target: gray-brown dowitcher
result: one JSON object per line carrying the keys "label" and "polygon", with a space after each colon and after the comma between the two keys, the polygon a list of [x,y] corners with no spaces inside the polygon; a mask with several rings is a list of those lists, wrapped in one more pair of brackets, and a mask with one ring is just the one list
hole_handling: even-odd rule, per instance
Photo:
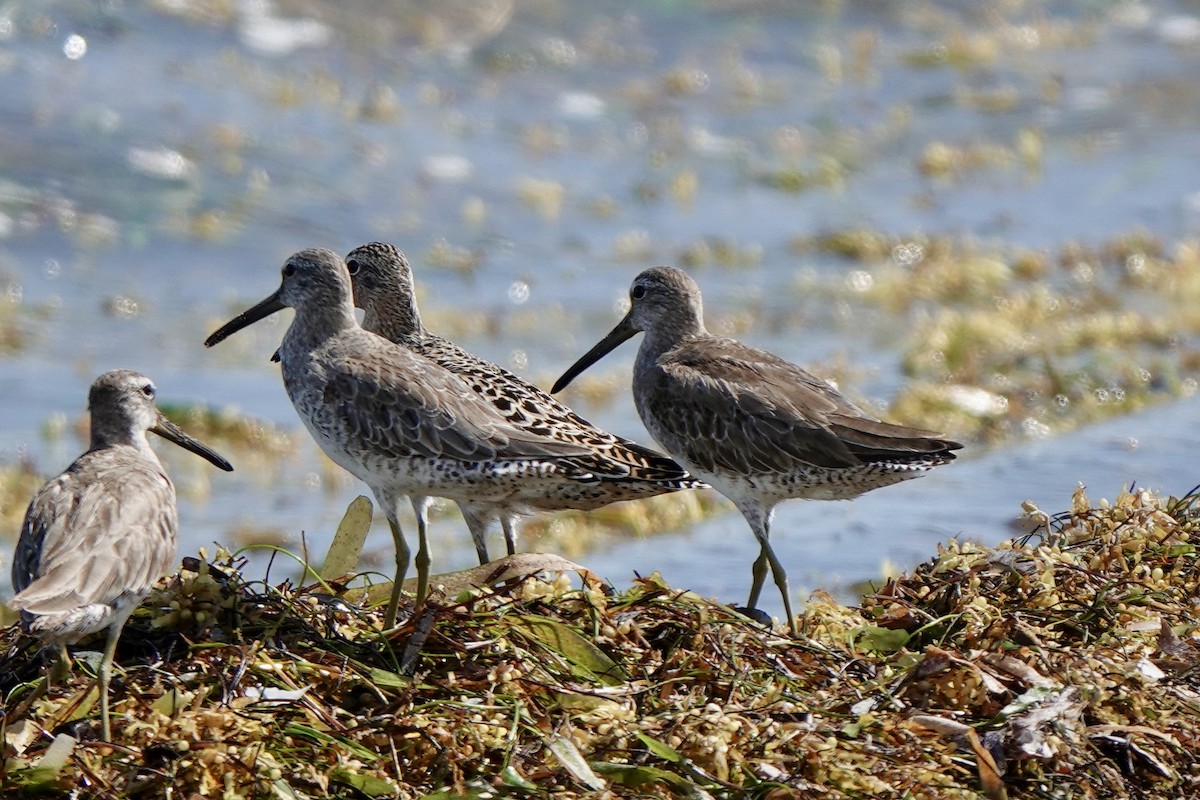
{"label": "gray-brown dowitcher", "polygon": [[110,741],[108,686],[116,645],[125,621],[176,557],[177,514],[175,489],[145,437],[150,430],[229,472],[233,468],[223,457],[183,432],[156,409],[154,384],[145,376],[129,370],[112,370],[96,378],[89,391],[91,430],[89,449],[35,495],[26,513],[12,566],[12,583],[17,594],[7,603],[21,614],[24,629],[60,650],[60,663],[66,664],[65,645],[107,628],[109,633],[98,673],[103,738]]}
{"label": "gray-brown dowitcher", "polygon": [[700,289],[688,274],[673,267],[654,267],[636,276],[630,289],[630,310],[614,329],[562,375],[551,390],[559,391],[582,371],[638,332],[644,332],[632,373],[635,404],[650,435],[692,473],[732,500],[747,520],[762,549],[753,566],[749,607],[755,607],[769,564],[794,636],[796,630],[786,575],[768,540],[775,505],[788,498],[847,499],[907,479],[954,459],[960,444],[933,432],[880,421],[859,409],[823,380],[769,352],[710,334],[704,327]]}
{"label": "gray-brown dowitcher", "polygon": [[509,555],[515,552],[515,528],[518,515],[528,511],[591,510],[611,503],[649,497],[686,488],[698,488],[704,486],[669,457],[592,425],[556,399],[509,371],[472,354],[452,342],[428,331],[423,325],[416,302],[412,271],[404,254],[391,244],[375,242],[354,249],[345,258],[351,278],[355,305],[364,310],[363,327],[425,357],[463,379],[475,393],[492,405],[513,427],[586,448],[587,454],[572,459],[574,469],[557,471],[558,482],[536,497],[459,501],[481,563],[488,562],[485,534],[490,521],[499,516]]}
{"label": "gray-brown dowitcher", "polygon": [[233,333],[290,305],[296,312],[278,351],[287,394],[310,433],[331,459],[369,485],[388,519],[396,546],[397,573],[384,623],[393,626],[410,555],[397,519],[398,501],[408,495],[418,517],[418,603],[427,592],[429,560],[426,532],[426,497],[437,496],[466,502],[523,504],[558,484],[558,473],[577,469],[571,457],[588,455],[587,448],[514,426],[460,378],[430,360],[363,329],[355,319],[350,278],[342,258],[325,249],[309,249],[290,256],[283,269],[281,286],[275,293],[220,328],[205,341],[211,347]]}

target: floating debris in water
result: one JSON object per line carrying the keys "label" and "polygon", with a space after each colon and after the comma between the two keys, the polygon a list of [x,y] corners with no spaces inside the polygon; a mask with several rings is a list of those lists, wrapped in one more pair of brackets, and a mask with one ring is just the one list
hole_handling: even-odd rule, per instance
{"label": "floating debris in water", "polygon": [[126,153],[126,161],[133,170],[147,176],[169,180],[181,180],[190,177],[196,173],[196,165],[177,151],[164,147],[152,148],[130,147]]}
{"label": "floating debris in water", "polygon": [[238,28],[239,39],[249,49],[266,55],[283,56],[302,48],[317,48],[325,45],[332,39],[332,29],[312,18],[284,18],[276,16],[274,4],[268,0],[242,0],[235,5],[240,17]]}

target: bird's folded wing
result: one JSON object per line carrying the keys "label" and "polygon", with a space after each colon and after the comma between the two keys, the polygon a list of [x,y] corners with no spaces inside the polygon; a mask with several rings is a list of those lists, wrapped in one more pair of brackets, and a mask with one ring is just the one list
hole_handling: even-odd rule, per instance
{"label": "bird's folded wing", "polygon": [[322,402],[342,420],[348,434],[369,443],[375,450],[405,457],[431,457],[467,460],[552,458],[587,454],[589,449],[576,443],[557,441],[545,435],[518,428],[506,421],[499,411],[469,388],[466,382],[427,359],[404,351],[410,358],[399,371],[393,360],[372,352],[361,352],[340,358],[327,368]]}
{"label": "bird's folded wing", "polygon": [[657,425],[670,431],[673,442],[661,442],[672,453],[703,469],[722,469],[745,473],[788,472],[807,465],[831,468],[848,467],[860,463],[830,426],[829,416],[839,410],[841,397],[831,387],[803,370],[768,353],[739,345],[731,340],[717,340],[726,344],[715,352],[691,353],[685,350],[673,351],[659,360],[659,369],[653,371],[644,396]]}
{"label": "bird's folded wing", "polygon": [[112,469],[85,463],[83,458],[73,468],[45,486],[33,500],[26,517],[18,550],[41,555],[23,558],[23,574],[19,577],[14,569],[14,585],[24,584],[9,604],[14,608],[36,614],[62,613],[87,604],[110,604],[124,595],[147,593],[176,555],[176,516],[174,492],[164,474],[153,469]]}

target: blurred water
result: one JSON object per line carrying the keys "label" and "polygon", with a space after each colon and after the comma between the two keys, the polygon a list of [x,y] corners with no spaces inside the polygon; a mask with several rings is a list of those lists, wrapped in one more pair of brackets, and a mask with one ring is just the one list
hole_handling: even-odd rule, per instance
{"label": "blurred water", "polygon": [[[840,282],[843,264],[789,250],[792,238],[864,224],[887,231],[967,234],[1034,247],[1097,239],[1140,225],[1167,242],[1198,232],[1200,44],[1187,37],[1194,5],[1168,2],[1030,6],[1004,17],[978,15],[970,4],[602,3],[479,4],[331,3],[209,5],[57,1],[9,4],[0,11],[0,280],[40,314],[27,325],[31,341],[18,354],[0,357],[0,460],[27,454],[46,474],[58,470],[78,452],[71,439],[49,444],[38,432],[51,413],[80,414],[91,377],[114,365],[139,369],[156,379],[163,399],[227,405],[290,427],[296,422],[269,356],[287,320],[245,331],[211,352],[199,344],[217,324],[274,289],[286,254],[316,244],[342,251],[373,238],[395,241],[413,258],[427,316],[472,349],[547,383],[609,327],[632,275],[707,239],[749,254],[743,265],[696,267],[709,309],[764,320],[743,338],[804,364],[838,357],[867,366],[862,391],[874,398],[894,394],[903,320],[834,320],[822,301],[797,292],[797,274]],[[966,457],[930,476],[847,503],[786,503],[776,521],[778,546],[798,588],[839,587],[878,574],[881,558],[908,566],[949,535],[1002,539],[1023,497],[1062,509],[1078,479],[1109,496],[1130,480],[1183,492],[1190,486],[1194,402],[1115,421],[1069,436]],[[185,457],[169,462],[183,490],[184,553],[249,524],[307,538],[318,553],[358,486],[324,471],[309,444],[274,475],[216,475]],[[744,594],[755,547],[739,516],[729,513],[677,536],[617,545],[584,559],[614,580],[659,568],[674,582],[737,601]],[[1026,127],[1042,131],[1046,149],[1040,171],[988,171],[967,181],[945,184],[923,178],[913,166],[929,139],[1010,139]],[[987,29],[1001,50],[986,70],[914,69],[906,60],[956,29]],[[841,152],[852,167],[840,189],[782,193],[760,176],[826,151]],[[474,556],[458,522],[436,524],[437,570],[469,566]],[[626,398],[613,407],[583,410],[598,423],[642,441],[647,438]],[[998,112],[960,101],[961,93],[1012,89],[1018,100]],[[627,381],[632,344],[600,366]],[[379,524],[371,544],[386,564],[390,542]]]}

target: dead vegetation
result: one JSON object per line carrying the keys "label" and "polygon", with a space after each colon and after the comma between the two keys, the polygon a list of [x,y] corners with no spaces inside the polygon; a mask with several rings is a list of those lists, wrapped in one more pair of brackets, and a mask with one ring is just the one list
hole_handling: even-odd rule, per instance
{"label": "dead vegetation", "polygon": [[816,596],[803,613],[797,640],[765,629],[727,607],[666,585],[652,575],[615,594],[583,569],[583,589],[571,588],[572,565],[554,556],[519,556],[442,580],[447,591],[395,631],[381,632],[378,612],[363,610],[364,591],[318,578],[305,587],[242,580],[236,558],[222,553],[212,564],[193,559],[129,621],[118,657],[126,672],[114,679],[114,743],[95,741],[92,682],[86,663],[78,663],[69,681],[30,701],[49,660],[13,626],[3,633],[0,682],[5,698],[3,796],[74,794],[84,797],[413,797],[580,796],[600,790],[613,797],[1032,798],[1178,798],[1200,794],[1200,678],[1195,614],[1200,578],[1193,538],[1200,513],[1200,494],[1172,500],[1139,490],[1093,506],[1080,489],[1069,512],[1051,517],[1029,506],[1035,534],[992,548],[953,541],[910,576],[888,583],[853,609]]}

